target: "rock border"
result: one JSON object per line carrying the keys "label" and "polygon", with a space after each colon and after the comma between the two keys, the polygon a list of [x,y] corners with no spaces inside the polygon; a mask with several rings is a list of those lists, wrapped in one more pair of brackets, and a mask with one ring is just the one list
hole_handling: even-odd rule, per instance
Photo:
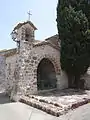
{"label": "rock border", "polygon": [[20,100],[19,101],[33,107],[41,110],[45,112],[54,116],[59,117],[59,116],[64,114],[68,112],[70,110],[76,109],[77,108],[85,104],[90,103],[90,98],[83,98],[80,102],[72,103],[73,104],[66,106],[68,107],[62,107],[64,106],[57,104],[59,103],[50,102],[46,100],[42,99],[39,99],[32,95],[30,96],[24,96],[20,97]]}
{"label": "rock border", "polygon": [[71,109],[75,109],[83,105],[90,103],[90,98],[86,99],[88,98],[84,98],[84,100],[83,100],[80,102],[79,102],[72,104]]}

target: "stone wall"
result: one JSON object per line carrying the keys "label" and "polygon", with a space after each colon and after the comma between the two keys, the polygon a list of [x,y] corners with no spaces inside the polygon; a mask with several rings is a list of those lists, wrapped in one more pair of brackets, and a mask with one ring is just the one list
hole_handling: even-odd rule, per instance
{"label": "stone wall", "polygon": [[84,73],[86,74],[82,76],[82,77],[80,78],[85,80],[84,87],[85,85],[85,89],[90,89],[90,67],[89,67],[86,73]]}
{"label": "stone wall", "polygon": [[4,56],[0,56],[0,91],[5,90],[6,85],[6,81],[5,70],[5,57]]}
{"label": "stone wall", "polygon": [[57,81],[57,85],[60,81],[60,78],[58,77],[60,74],[60,54],[58,50],[53,48],[54,47],[52,47],[48,45],[41,45],[43,46],[38,46],[33,48],[33,53],[34,51],[33,57],[34,71],[34,80],[36,84],[36,88],[37,86],[37,70],[38,66],[42,59],[46,58],[51,61],[54,66],[54,68],[56,73]]}
{"label": "stone wall", "polygon": [[37,80],[37,71],[38,65],[43,58],[47,58],[48,59],[53,63],[56,74],[57,80],[57,87],[58,89],[62,89],[67,88],[68,85],[66,84],[68,84],[66,79],[66,81],[62,80],[60,76],[61,76],[61,72],[60,61],[60,54],[59,50],[56,49],[48,45],[42,45],[44,46],[35,47],[34,50],[34,55],[38,56],[37,57],[37,61],[36,68],[35,72],[36,70],[36,75],[35,76]]}
{"label": "stone wall", "polygon": [[[60,81],[60,73],[61,75],[60,70],[61,72],[60,63],[60,55],[59,50],[56,49],[48,45],[34,46],[32,45],[34,44],[29,44],[25,42],[23,43],[24,45],[22,46],[24,46],[22,50],[21,48],[20,55],[22,55],[18,58],[20,58],[19,62],[20,60],[19,65],[21,66],[20,69],[20,76],[19,87],[21,90],[21,95],[22,93],[25,94],[31,94],[39,92],[37,90],[37,69],[40,62],[43,58],[46,58],[50,60],[54,66],[55,72],[56,72],[57,82],[57,86],[59,90],[61,86],[63,87],[61,88],[63,89],[67,87],[67,81],[65,82],[64,80],[64,83],[61,79]],[[66,84],[65,85],[62,86],[62,85],[62,84]]]}
{"label": "stone wall", "polygon": [[6,84],[7,84],[6,88],[7,92],[10,92],[10,94],[13,89],[15,84],[16,76],[16,64],[17,54],[15,54],[12,56],[6,57]]}
{"label": "stone wall", "polygon": [[62,75],[58,76],[60,80],[59,84],[58,82],[59,88],[60,89],[68,88],[68,78],[65,72],[61,70],[61,74]]}

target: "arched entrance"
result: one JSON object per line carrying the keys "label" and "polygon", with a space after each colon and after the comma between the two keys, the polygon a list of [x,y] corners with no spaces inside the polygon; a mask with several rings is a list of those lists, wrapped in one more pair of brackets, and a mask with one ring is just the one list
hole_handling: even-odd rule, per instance
{"label": "arched entrance", "polygon": [[50,60],[45,58],[43,59],[42,59],[38,66],[37,71],[37,86],[38,90],[45,90],[52,89],[57,87],[57,82],[56,75],[55,71],[54,66]]}

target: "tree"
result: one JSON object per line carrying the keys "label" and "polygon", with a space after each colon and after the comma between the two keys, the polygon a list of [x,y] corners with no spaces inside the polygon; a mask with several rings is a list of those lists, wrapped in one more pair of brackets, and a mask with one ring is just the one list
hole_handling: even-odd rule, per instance
{"label": "tree", "polygon": [[82,11],[84,10],[79,9],[78,5],[77,4],[78,0],[60,0],[58,1],[57,12],[57,25],[59,37],[61,41],[61,47],[60,52],[61,58],[60,56],[61,67],[67,74],[69,83],[69,87],[73,87],[74,84],[76,88],[77,87],[78,87],[80,79],[80,76],[86,72],[88,67],[89,67],[90,63],[90,37],[89,24],[88,19],[84,13],[86,13]]}
{"label": "tree", "polygon": [[73,8],[75,8],[75,10],[80,11],[78,10],[82,10],[82,11],[86,16],[88,20],[89,24],[89,29],[90,27],[90,0],[70,0],[70,3]]}

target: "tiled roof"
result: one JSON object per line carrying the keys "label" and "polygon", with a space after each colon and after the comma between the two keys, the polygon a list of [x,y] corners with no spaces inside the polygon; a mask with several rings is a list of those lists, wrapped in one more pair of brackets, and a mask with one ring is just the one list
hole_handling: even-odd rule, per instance
{"label": "tiled roof", "polygon": [[50,43],[56,45],[54,46],[60,47],[59,44],[59,37],[56,33],[56,35],[50,37],[44,40],[47,41]]}
{"label": "tiled roof", "polygon": [[25,21],[27,22],[18,23],[14,29],[14,30],[18,29],[23,25],[27,24],[27,23],[31,25],[36,31],[37,29],[31,21]]}
{"label": "tiled roof", "polygon": [[34,43],[34,48],[36,46],[49,45],[59,50],[59,48],[60,50],[59,39],[58,35],[55,35],[48,38],[44,40],[46,41],[41,41]]}
{"label": "tiled roof", "polygon": [[2,53],[8,50],[6,49],[2,49],[4,50],[0,50],[0,53]]}
{"label": "tiled roof", "polygon": [[16,48],[12,48],[14,49],[4,50],[0,51],[0,55],[4,55],[2,56],[8,57],[13,55],[17,53],[17,49]]}
{"label": "tiled roof", "polygon": [[[52,36],[48,38],[43,41],[35,40],[33,43],[34,47],[40,47],[38,46],[48,45],[58,50],[60,50],[59,40],[58,35],[53,35],[55,36]],[[17,54],[17,48],[13,48],[15,49],[4,50],[0,50],[0,55],[2,55],[6,57],[13,56],[11,55]]]}

